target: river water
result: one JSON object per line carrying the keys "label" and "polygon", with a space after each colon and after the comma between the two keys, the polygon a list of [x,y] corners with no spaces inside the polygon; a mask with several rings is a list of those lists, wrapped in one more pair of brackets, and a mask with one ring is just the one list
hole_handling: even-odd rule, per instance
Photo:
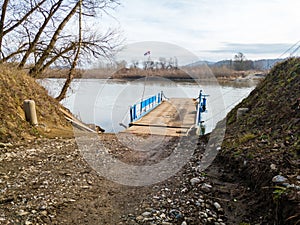
{"label": "river water", "polygon": [[[209,95],[207,98],[207,112],[202,114],[207,133],[213,129],[217,122],[224,118],[228,112],[251,92],[255,87],[255,83],[233,82],[221,84],[214,82],[204,82],[200,83],[184,82],[175,82],[168,80],[149,80],[141,79],[132,81],[97,79],[75,79],[72,83],[66,97],[61,103],[80,119],[84,122],[90,124],[95,124],[105,129],[106,132],[111,132],[115,133],[126,129],[119,124],[129,125],[129,110],[130,106],[148,97],[163,91],[164,95],[169,98],[198,98],[200,89],[205,94]],[[64,83],[64,79],[43,79],[38,82],[43,85],[53,97],[57,96]]]}

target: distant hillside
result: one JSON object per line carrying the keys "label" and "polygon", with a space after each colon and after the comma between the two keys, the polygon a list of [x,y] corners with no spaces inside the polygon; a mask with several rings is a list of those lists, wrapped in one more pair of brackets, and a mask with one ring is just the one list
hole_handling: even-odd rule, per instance
{"label": "distant hillside", "polygon": [[254,63],[254,67],[260,69],[264,70],[268,70],[270,69],[276,64],[283,61],[285,59],[264,59],[260,60],[256,60],[252,63]]}
{"label": "distant hillside", "polygon": [[[249,60],[252,64],[253,62],[253,68],[251,69],[262,70],[268,70],[272,68],[276,63],[281,62],[284,60],[282,59],[262,59],[260,60]],[[215,62],[203,61],[199,61],[192,63],[186,66],[192,67],[195,67],[200,66],[207,65],[211,67],[224,67],[233,68],[233,60],[220,60],[222,61]]]}
{"label": "distant hillside", "polygon": [[196,67],[206,65],[210,66],[215,64],[215,62],[205,61],[199,61],[192,63],[185,66],[186,67]]}
{"label": "distant hillside", "polygon": [[[45,89],[36,83],[34,79],[28,76],[25,72],[15,69],[10,66],[0,65],[0,94],[1,98],[0,103],[0,142],[15,142],[36,136],[44,135],[49,136],[59,136],[70,135],[72,130],[71,126],[66,121],[59,109],[60,105],[57,101],[50,97]],[[25,120],[25,116],[23,110],[23,101],[27,99],[31,99],[35,101],[39,126],[33,127]]]}

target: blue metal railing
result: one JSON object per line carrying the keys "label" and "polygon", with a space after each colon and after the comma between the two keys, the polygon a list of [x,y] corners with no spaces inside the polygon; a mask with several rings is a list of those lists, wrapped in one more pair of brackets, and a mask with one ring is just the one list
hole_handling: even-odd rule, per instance
{"label": "blue metal railing", "polygon": [[204,121],[202,121],[201,113],[206,112],[207,101],[206,97],[210,95],[206,95],[202,94],[202,90],[200,90],[199,96],[198,98],[197,111],[196,126],[200,126]]}
{"label": "blue metal railing", "polygon": [[150,97],[146,99],[139,102],[140,103],[135,104],[130,107],[130,121],[131,123],[139,119],[161,104],[163,96],[164,96],[162,91],[156,95]]}

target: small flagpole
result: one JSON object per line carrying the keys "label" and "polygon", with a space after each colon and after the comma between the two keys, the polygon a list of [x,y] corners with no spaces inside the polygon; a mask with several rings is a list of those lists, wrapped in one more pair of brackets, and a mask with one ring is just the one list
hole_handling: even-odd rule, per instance
{"label": "small flagpole", "polygon": [[147,76],[148,63],[150,60],[151,53],[149,50],[143,55],[146,56],[148,55],[148,61],[146,65],[146,76],[144,80],[144,84],[142,96],[141,101],[142,102],[144,97],[146,84]]}

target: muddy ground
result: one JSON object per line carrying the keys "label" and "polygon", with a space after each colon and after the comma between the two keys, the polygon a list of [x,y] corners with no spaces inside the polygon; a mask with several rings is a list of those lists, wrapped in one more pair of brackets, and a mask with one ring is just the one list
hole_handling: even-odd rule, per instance
{"label": "muddy ground", "polygon": [[[251,221],[263,222],[263,217],[259,217],[260,212],[255,212],[256,199],[245,185],[229,170],[222,167],[220,162],[214,162],[206,171],[197,171],[197,165],[205,150],[206,138],[192,137],[181,142],[183,146],[189,147],[189,143],[196,144],[194,154],[186,165],[177,174],[162,182],[148,186],[134,187],[119,184],[97,174],[83,158],[74,138],[68,139],[57,138],[53,139],[45,139],[41,138],[30,141],[24,144],[1,148],[0,161],[0,224],[111,224],[238,224]],[[110,134],[104,134],[101,141],[110,149],[112,154],[128,163],[139,165],[156,163],[169,155],[179,141],[173,138],[168,139],[168,147],[156,154],[151,154],[136,152],[124,147],[117,136]]]}

